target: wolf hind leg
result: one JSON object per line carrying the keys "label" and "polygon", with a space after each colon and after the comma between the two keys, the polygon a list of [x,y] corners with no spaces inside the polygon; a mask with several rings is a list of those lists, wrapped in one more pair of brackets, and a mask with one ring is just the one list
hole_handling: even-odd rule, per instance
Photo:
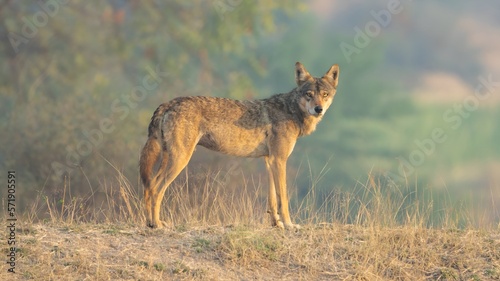
{"label": "wolf hind leg", "polygon": [[154,167],[161,153],[161,147],[157,139],[153,138],[149,138],[146,143],[141,153],[139,165],[140,167],[140,174],[141,180],[143,184],[144,190],[144,199],[146,212],[146,216],[147,224],[150,225],[152,220],[152,195],[154,192],[156,183],[152,176]]}
{"label": "wolf hind leg", "polygon": [[162,152],[162,158],[161,163],[154,178],[152,179],[151,183],[151,187],[148,193],[145,192],[146,208],[148,216],[148,221],[146,225],[152,228],[156,228],[161,227],[167,225],[159,220],[159,210],[157,215],[155,215],[155,210],[161,208],[158,206],[157,208],[157,203],[159,195],[159,190],[163,189],[165,185],[164,184],[169,157],[167,152]]}
{"label": "wolf hind leg", "polygon": [[167,189],[173,181],[187,165],[194,151],[196,143],[193,144],[164,152],[163,160],[155,180],[156,187],[151,198],[152,208],[152,222],[149,226],[153,228],[165,226],[168,225],[160,220],[160,213],[162,200]]}

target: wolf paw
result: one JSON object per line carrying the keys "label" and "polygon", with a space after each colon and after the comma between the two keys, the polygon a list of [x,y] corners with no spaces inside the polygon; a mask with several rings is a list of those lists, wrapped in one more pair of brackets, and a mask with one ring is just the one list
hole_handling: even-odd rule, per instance
{"label": "wolf paw", "polygon": [[281,221],[277,221],[274,227],[281,229],[292,230],[300,230],[301,228],[301,226],[297,224],[289,223],[284,223]]}
{"label": "wolf paw", "polygon": [[285,227],[282,221],[277,221],[275,225],[274,226],[280,229],[284,229]]}
{"label": "wolf paw", "polygon": [[168,224],[164,221],[158,221],[154,223],[152,222],[147,222],[147,226],[153,229],[159,229],[163,228],[168,227]]}
{"label": "wolf paw", "polygon": [[288,230],[300,230],[301,228],[301,226],[297,224],[290,223],[286,223],[288,224],[285,224],[285,228]]}

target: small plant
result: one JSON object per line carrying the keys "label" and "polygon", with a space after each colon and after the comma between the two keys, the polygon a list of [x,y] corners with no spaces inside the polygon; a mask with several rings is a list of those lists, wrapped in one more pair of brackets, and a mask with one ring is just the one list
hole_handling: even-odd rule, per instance
{"label": "small plant", "polygon": [[283,243],[282,238],[276,236],[276,232],[267,232],[263,233],[247,230],[239,230],[237,229],[224,235],[219,245],[218,249],[227,255],[227,256],[244,264],[255,262],[259,260],[275,261],[278,260],[283,249]]}
{"label": "small plant", "polygon": [[193,244],[192,243],[192,248],[194,248],[197,253],[201,253],[206,251],[210,249],[211,247],[211,243],[209,240],[202,238],[196,238]]}
{"label": "small plant", "polygon": [[149,268],[149,263],[145,261],[140,261],[137,263],[140,267]]}
{"label": "small plant", "polygon": [[489,268],[484,270],[484,275],[488,277],[489,278],[496,279],[500,279],[500,270],[498,269],[493,268]]}
{"label": "small plant", "polygon": [[166,270],[166,266],[162,263],[156,263],[153,265],[154,269],[156,269],[158,271],[164,271]]}
{"label": "small plant", "polygon": [[177,274],[189,273],[191,269],[181,261],[175,261],[173,264],[172,273]]}
{"label": "small plant", "polygon": [[107,229],[103,231],[103,233],[115,236],[119,233],[119,230],[116,228],[109,228],[111,229]]}

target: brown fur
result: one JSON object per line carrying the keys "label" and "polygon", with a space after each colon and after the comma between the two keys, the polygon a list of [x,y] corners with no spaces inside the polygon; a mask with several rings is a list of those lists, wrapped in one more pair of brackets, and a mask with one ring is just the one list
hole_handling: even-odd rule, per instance
{"label": "brown fur", "polygon": [[[298,226],[293,224],[290,219],[286,183],[286,162],[298,138],[312,133],[333,100],[338,82],[339,68],[334,64],[322,78],[313,78],[300,63],[296,63],[296,79],[297,87],[288,93],[278,94],[266,99],[240,101],[230,99],[200,96],[190,97],[180,97],[160,105],[153,114],[149,128],[149,137],[141,153],[140,164],[140,174],[144,187],[144,194],[147,217],[147,225],[154,228],[162,226],[159,216],[161,202],[166,189],[188,163],[197,145],[227,154],[244,157],[264,157],[269,177],[269,211],[273,226],[292,228]],[[155,163],[161,159],[158,171],[154,171]],[[278,212],[278,198],[280,209],[280,216]]]}

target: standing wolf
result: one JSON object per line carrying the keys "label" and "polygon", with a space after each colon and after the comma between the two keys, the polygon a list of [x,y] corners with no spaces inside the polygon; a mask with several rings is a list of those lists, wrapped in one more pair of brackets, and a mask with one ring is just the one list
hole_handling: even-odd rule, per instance
{"label": "standing wolf", "polygon": [[[295,75],[297,86],[290,93],[278,94],[266,99],[240,101],[230,99],[200,96],[192,97],[179,97],[160,105],[153,114],[149,127],[148,139],[141,153],[140,162],[140,174],[144,189],[144,195],[148,226],[154,228],[160,227],[164,224],[160,221],[160,207],[166,189],[184,168],[190,159],[197,144],[226,154],[244,157],[264,157],[269,177],[269,210],[272,225],[282,228],[299,228],[290,220],[286,182],[286,163],[298,138],[312,133],[333,101],[338,83],[339,73],[338,65],[333,65],[322,78],[312,77],[300,62],[295,63]],[[153,172],[156,161],[160,161],[158,170]]]}

